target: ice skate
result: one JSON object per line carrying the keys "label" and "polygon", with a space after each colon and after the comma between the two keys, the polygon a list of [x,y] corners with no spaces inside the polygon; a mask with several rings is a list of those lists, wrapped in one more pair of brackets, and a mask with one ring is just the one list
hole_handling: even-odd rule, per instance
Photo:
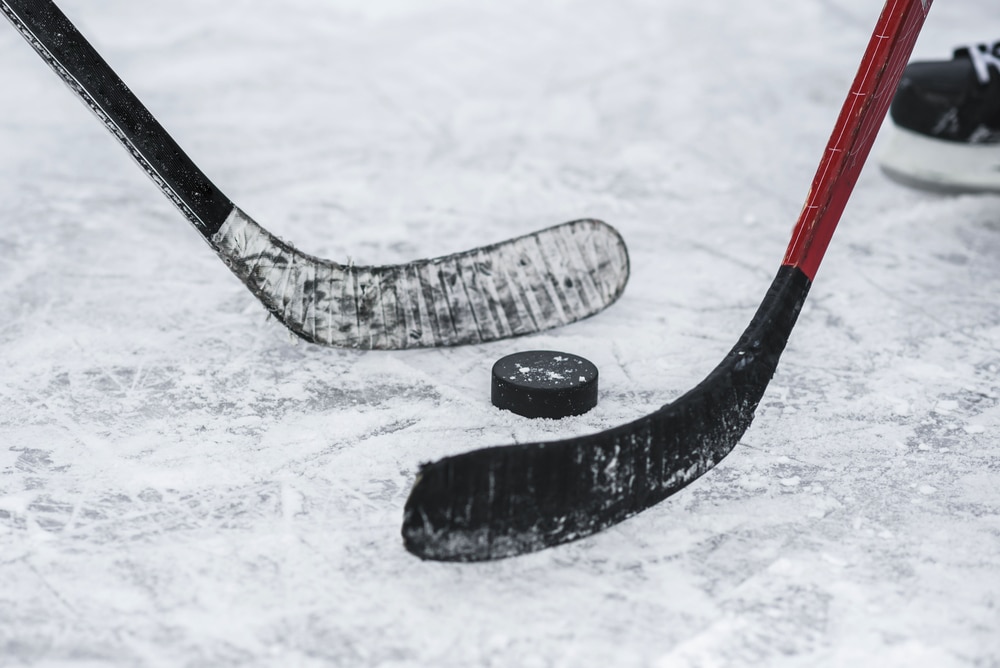
{"label": "ice skate", "polygon": [[934,191],[957,193],[1000,192],[1000,40],[990,45],[982,44],[956,49],[952,60],[909,63],[896,93],[890,111],[893,127],[881,157],[882,169],[893,179],[906,185]]}

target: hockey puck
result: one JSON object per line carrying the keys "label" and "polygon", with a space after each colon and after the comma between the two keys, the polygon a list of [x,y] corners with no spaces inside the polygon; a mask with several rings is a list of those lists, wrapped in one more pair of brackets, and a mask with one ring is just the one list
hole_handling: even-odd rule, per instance
{"label": "hockey puck", "polygon": [[493,405],[525,417],[559,419],[567,416],[583,414],[596,406],[598,398],[598,369],[593,363],[579,356],[560,352],[539,350],[519,352],[499,359],[493,366],[491,396]]}

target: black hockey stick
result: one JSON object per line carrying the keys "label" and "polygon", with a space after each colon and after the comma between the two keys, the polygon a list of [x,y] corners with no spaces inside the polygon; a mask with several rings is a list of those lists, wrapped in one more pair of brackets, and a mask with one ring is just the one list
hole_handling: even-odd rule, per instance
{"label": "black hockey stick", "polygon": [[932,0],[887,0],[818,170],[780,269],[755,316],[731,352],[702,383],[672,403],[632,423],[595,434],[558,441],[495,447],[454,456],[422,466],[405,507],[402,533],[407,549],[425,559],[472,561],[507,557],[574,540],[609,527],[663,500],[712,468],[733,449],[754,418],[755,410],[773,374],[827,246],[875,138]]}
{"label": "black hockey stick", "polygon": [[615,229],[597,220],[577,220],[503,242],[460,253],[398,265],[376,266],[343,265],[302,253],[265,230],[231,202],[190,159],[54,3],[49,0],[0,0],[0,9],[36,51],[96,115],[265,307],[294,333],[311,342],[335,346],[372,349],[394,349],[476,343],[527,334],[564,325],[594,314],[618,299],[628,279],[629,265],[625,244]]}

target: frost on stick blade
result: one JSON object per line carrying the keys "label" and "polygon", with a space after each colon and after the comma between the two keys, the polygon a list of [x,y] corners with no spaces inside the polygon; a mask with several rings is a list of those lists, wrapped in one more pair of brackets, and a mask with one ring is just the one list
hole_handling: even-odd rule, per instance
{"label": "frost on stick blade", "polygon": [[263,304],[294,333],[309,341],[332,346],[365,349],[395,349],[470,344],[517,336],[565,325],[598,312],[619,298],[628,278],[629,264],[624,242],[613,228],[597,220],[574,221],[496,244],[456,254],[399,265],[371,266],[343,265],[306,254],[274,236],[235,206],[211,241],[220,256]]}

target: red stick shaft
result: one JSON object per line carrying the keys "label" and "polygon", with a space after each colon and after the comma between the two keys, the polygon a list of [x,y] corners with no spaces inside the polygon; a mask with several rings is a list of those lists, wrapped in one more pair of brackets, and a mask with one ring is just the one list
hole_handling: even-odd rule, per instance
{"label": "red stick shaft", "polygon": [[930,7],[932,0],[887,0],[876,26],[848,96],[842,108],[825,152],[815,175],[805,204],[794,229],[783,263],[800,269],[813,280],[888,109]]}

